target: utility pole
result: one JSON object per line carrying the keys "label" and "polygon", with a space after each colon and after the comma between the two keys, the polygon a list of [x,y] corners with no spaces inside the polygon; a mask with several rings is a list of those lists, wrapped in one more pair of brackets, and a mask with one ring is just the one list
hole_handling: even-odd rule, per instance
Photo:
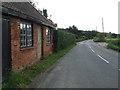
{"label": "utility pole", "polygon": [[96,32],[97,30],[97,25],[96,27]]}
{"label": "utility pole", "polygon": [[102,18],[102,28],[104,34],[104,27],[103,16]]}

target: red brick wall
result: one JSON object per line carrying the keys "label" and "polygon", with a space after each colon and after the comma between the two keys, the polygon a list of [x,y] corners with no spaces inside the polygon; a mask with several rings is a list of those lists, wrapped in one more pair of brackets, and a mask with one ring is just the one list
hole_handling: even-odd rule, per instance
{"label": "red brick wall", "polygon": [[22,48],[21,50],[20,45],[20,31],[19,26],[21,19],[19,19],[11,17],[10,20],[11,37],[11,52],[12,56],[11,54],[12,58],[12,69],[14,70],[23,68],[29,65],[30,64],[31,64],[36,61],[39,60],[37,55],[38,51],[40,52],[38,49],[37,51],[38,45],[38,32],[39,26],[37,24],[33,23],[33,47],[26,48]]}
{"label": "red brick wall", "polygon": [[[44,55],[52,54],[53,52],[52,42],[50,44],[46,44],[46,27],[44,25],[43,30],[43,47]],[[51,41],[54,41],[53,40],[53,33],[52,35],[53,31],[51,34]]]}

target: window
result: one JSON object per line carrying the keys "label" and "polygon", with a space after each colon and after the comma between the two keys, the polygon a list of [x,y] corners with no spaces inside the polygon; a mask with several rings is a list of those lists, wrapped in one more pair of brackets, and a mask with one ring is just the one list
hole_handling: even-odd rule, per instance
{"label": "window", "polygon": [[46,28],[46,42],[48,45],[51,41],[50,32],[49,28]]}
{"label": "window", "polygon": [[28,47],[32,46],[32,40],[33,42],[32,33],[32,25],[28,23],[20,23],[20,47]]}

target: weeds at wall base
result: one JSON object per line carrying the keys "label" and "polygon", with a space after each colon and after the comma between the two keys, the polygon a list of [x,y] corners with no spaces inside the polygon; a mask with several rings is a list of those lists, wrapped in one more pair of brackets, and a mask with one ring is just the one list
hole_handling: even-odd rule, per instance
{"label": "weeds at wall base", "polygon": [[74,44],[70,46],[65,49],[62,50],[56,53],[49,55],[44,58],[44,60],[39,61],[33,64],[32,66],[28,67],[21,72],[11,72],[9,77],[7,81],[2,84],[2,88],[25,88],[30,84],[32,83],[32,80],[34,77],[42,72],[43,72],[53,65],[59,58],[63,56],[71,50],[76,44]]}

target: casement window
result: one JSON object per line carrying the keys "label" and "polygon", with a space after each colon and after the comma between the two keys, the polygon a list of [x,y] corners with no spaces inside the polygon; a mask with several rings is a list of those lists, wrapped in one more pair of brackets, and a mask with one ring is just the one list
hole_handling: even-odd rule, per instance
{"label": "casement window", "polygon": [[26,23],[22,22],[21,24],[20,22],[20,46],[21,48],[26,47],[34,46],[33,45],[32,41],[33,42],[32,29],[32,24],[28,23]]}
{"label": "casement window", "polygon": [[51,43],[50,30],[50,29],[46,27],[46,43],[49,44]]}

